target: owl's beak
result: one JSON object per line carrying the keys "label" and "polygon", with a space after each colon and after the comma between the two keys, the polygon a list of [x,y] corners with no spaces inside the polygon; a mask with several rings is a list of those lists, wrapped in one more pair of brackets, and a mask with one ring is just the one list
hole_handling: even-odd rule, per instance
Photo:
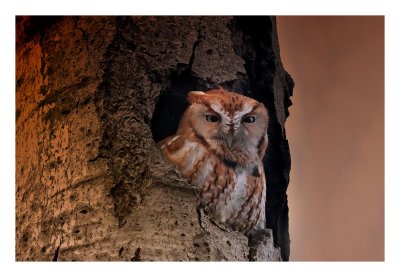
{"label": "owl's beak", "polygon": [[233,142],[234,136],[232,134],[228,134],[226,138],[227,143],[229,148],[231,148]]}

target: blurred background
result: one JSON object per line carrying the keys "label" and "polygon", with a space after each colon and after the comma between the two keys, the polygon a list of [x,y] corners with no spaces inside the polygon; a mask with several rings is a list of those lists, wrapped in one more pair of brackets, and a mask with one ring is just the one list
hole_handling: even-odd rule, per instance
{"label": "blurred background", "polygon": [[311,17],[307,16],[278,16],[277,22],[282,62],[295,81],[294,95],[292,99],[294,105],[289,108],[290,114],[286,124],[287,135],[291,149],[292,163],[291,178],[288,191],[291,244],[291,260],[306,261],[384,261],[384,17],[346,16]]}

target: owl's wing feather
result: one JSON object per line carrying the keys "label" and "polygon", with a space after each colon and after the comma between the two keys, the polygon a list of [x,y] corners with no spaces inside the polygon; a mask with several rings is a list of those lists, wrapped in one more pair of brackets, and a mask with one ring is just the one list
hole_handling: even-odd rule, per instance
{"label": "owl's wing feather", "polygon": [[171,136],[166,138],[158,143],[158,144],[163,152],[168,155],[175,153],[183,147],[185,143],[185,138],[181,135],[174,135],[176,136]]}

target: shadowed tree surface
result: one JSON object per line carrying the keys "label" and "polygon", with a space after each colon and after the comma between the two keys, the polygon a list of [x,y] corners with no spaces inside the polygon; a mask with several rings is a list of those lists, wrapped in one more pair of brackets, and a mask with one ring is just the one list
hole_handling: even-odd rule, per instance
{"label": "shadowed tree surface", "polygon": [[[290,156],[284,126],[293,86],[291,78],[284,70],[280,60],[275,18],[271,17],[17,17],[16,67],[16,260],[130,260],[134,261],[165,260],[215,260],[262,261],[289,260],[288,212],[286,191],[289,180]],[[181,116],[187,105],[185,96],[189,90],[204,90],[219,86],[254,98],[265,104],[269,111],[270,121],[268,131],[269,143],[264,162],[267,178],[267,228],[251,239],[209,218],[197,197],[197,191],[183,180],[172,166],[165,162],[155,142],[175,132]]]}

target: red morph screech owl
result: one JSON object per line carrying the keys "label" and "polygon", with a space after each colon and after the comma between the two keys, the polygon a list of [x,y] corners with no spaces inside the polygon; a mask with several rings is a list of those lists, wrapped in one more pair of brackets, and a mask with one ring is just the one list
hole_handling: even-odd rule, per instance
{"label": "red morph screech owl", "polygon": [[201,198],[213,215],[221,221],[230,225],[233,229],[248,235],[254,231],[265,228],[266,181],[262,161],[268,142],[267,132],[268,120],[268,113],[263,104],[251,98],[218,88],[206,92],[194,91],[188,92],[188,99],[189,105],[182,117],[176,134],[161,141],[159,145],[166,159],[177,167],[182,176],[190,183],[199,189]]}

